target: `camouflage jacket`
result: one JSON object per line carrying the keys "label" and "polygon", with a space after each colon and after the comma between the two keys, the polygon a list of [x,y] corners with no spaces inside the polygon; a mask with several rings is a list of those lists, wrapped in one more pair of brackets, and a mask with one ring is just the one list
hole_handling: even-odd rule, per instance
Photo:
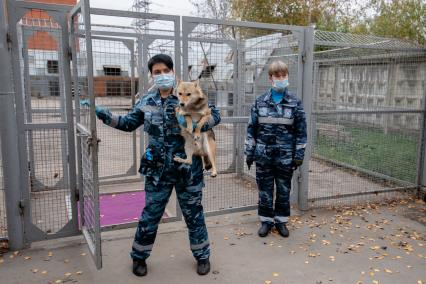
{"label": "camouflage jacket", "polygon": [[247,137],[245,143],[245,154],[258,163],[265,164],[269,163],[284,166],[292,166],[293,160],[303,160],[307,141],[306,124],[305,113],[301,102],[295,95],[290,93],[286,90],[281,102],[275,104],[272,99],[271,89],[264,94],[256,98],[255,102],[251,109],[251,113],[247,129]]}
{"label": "camouflage jacket", "polygon": [[[191,175],[191,179],[195,176],[202,180],[203,170],[202,162],[200,157],[194,156],[192,166],[179,164],[173,160],[174,155],[185,158],[184,144],[185,142],[183,138],[180,134],[181,130],[177,121],[175,109],[179,103],[178,99],[174,94],[170,94],[164,102],[162,102],[159,91],[154,89],[154,92],[148,93],[141,97],[130,112],[126,115],[121,116],[111,115],[110,123],[108,125],[117,129],[129,132],[133,131],[143,124],[144,130],[149,135],[149,140],[147,148],[151,149],[153,161],[147,164],[145,157],[142,157],[139,172],[144,175],[153,177],[156,182],[160,181],[161,176],[165,169],[169,169],[173,167],[179,168],[186,167],[186,171]],[[221,121],[219,109],[211,105],[212,113],[212,118],[202,127],[201,131],[206,131],[212,128]]]}

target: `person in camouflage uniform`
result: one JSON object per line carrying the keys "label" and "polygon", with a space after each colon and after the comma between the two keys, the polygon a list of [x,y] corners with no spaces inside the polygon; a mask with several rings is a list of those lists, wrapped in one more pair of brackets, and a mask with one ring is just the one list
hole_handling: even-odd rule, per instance
{"label": "person in camouflage uniform", "polygon": [[[267,92],[257,98],[252,108],[248,125],[245,146],[246,163],[249,169],[256,161],[256,179],[259,191],[258,214],[262,223],[258,233],[261,238],[267,236],[274,224],[279,234],[287,238],[289,234],[286,224],[290,215],[290,194],[293,171],[302,164],[307,141],[305,113],[301,101],[293,94],[288,91],[288,69],[285,63],[281,61],[274,61],[269,68],[269,76],[272,86]],[[275,208],[273,203],[274,195],[274,182],[276,186],[275,201]]]}
{"label": "person in camouflage uniform", "polygon": [[[209,258],[210,254],[209,242],[202,204],[203,172],[203,165],[200,157],[194,155],[192,165],[181,164],[173,160],[174,155],[186,159],[184,148],[185,141],[180,134],[180,124],[186,127],[186,123],[184,117],[176,117],[175,109],[179,104],[178,99],[173,93],[175,82],[172,59],[168,55],[159,54],[152,57],[148,63],[148,67],[156,85],[154,89],[140,98],[134,107],[127,115],[121,116],[114,115],[106,108],[96,106],[97,117],[107,125],[128,132],[133,131],[143,124],[144,130],[149,136],[148,146],[141,160],[139,172],[146,176],[145,182],[146,204],[139,220],[132,248],[131,255],[133,262],[133,273],[138,276],[143,276],[147,274],[146,260],[149,256],[155,240],[159,223],[174,187],[189,233],[190,247],[197,262],[197,272],[201,275],[207,274],[210,270]],[[203,127],[200,131],[206,131],[219,123],[221,118],[219,110],[211,105],[212,117]]]}

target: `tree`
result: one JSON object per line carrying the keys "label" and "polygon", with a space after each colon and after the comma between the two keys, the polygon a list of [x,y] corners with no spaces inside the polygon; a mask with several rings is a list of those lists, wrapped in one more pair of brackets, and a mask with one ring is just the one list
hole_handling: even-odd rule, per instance
{"label": "tree", "polygon": [[412,40],[420,44],[425,45],[426,43],[426,0],[395,0],[391,1],[387,0],[372,0],[373,4],[376,10],[376,14],[366,20],[365,27],[366,31],[371,34],[388,37],[394,37],[403,39]]}
{"label": "tree", "polygon": [[190,3],[194,6],[196,10],[196,14],[201,17],[205,17],[217,19],[225,19],[230,18],[231,14],[231,8],[232,0],[190,0]]}

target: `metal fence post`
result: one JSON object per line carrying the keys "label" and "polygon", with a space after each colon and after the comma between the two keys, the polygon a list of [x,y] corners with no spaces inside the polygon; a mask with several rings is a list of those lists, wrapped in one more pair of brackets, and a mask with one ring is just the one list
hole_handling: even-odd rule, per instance
{"label": "metal fence post", "polygon": [[[424,90],[423,101],[421,119],[419,144],[418,149],[418,153],[417,174],[416,181],[419,188],[418,194],[420,195],[421,189],[421,187],[425,187],[426,185],[426,89]],[[425,78],[425,82],[426,84],[426,80]]]}
{"label": "metal fence post", "polygon": [[10,70],[12,70],[11,61],[11,55],[8,50],[7,29],[5,0],[0,6],[0,61],[3,65],[3,68],[0,68],[0,121],[3,121],[0,125],[1,145],[5,190],[7,222],[7,227],[9,239],[9,246],[11,250],[17,250],[21,249],[25,246],[24,237],[24,224],[20,209],[21,193],[21,182],[19,173],[20,169],[19,160],[18,142],[17,123],[14,110],[13,89]]}
{"label": "metal fence post", "polygon": [[[313,62],[314,40],[314,27],[307,27],[304,31],[304,48],[302,58],[303,63],[302,92],[302,100],[306,114],[307,129],[308,137],[308,143],[312,141],[310,136],[311,132],[311,114],[313,98]],[[298,181],[298,187],[299,191],[298,198],[298,206],[300,210],[307,210],[308,208],[309,175],[309,162],[311,154],[311,148],[309,144],[305,151],[305,157],[303,165],[300,168],[300,175]]]}

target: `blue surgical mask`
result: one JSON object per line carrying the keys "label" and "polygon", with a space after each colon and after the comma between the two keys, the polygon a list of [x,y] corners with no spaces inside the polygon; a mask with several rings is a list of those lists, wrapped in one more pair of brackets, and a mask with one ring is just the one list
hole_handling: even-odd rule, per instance
{"label": "blue surgical mask", "polygon": [[278,92],[282,92],[289,86],[289,82],[288,79],[283,79],[285,80],[273,80],[273,84],[272,88],[276,91]]}
{"label": "blue surgical mask", "polygon": [[172,72],[168,74],[161,74],[153,76],[155,85],[161,90],[167,90],[173,87],[174,87],[175,82],[175,78]]}

